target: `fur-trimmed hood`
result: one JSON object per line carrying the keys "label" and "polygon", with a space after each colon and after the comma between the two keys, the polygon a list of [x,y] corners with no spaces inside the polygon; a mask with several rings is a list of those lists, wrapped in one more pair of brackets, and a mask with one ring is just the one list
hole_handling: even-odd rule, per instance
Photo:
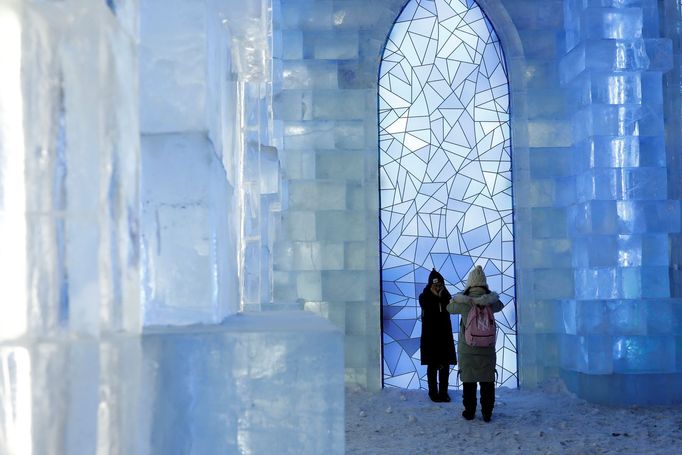
{"label": "fur-trimmed hood", "polygon": [[490,292],[490,293],[479,295],[481,296],[466,295],[459,293],[454,296],[452,300],[457,303],[463,304],[467,304],[471,305],[473,304],[485,306],[486,305],[491,305],[499,300],[499,295],[495,292]]}

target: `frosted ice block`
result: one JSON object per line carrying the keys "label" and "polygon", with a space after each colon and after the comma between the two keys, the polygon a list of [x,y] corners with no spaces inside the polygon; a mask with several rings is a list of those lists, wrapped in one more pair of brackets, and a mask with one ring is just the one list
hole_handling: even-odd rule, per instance
{"label": "frosted ice block", "polygon": [[236,256],[236,226],[225,212],[236,206],[232,193],[227,185],[223,168],[206,136],[202,134],[170,134],[166,135],[144,135],[142,140],[143,162],[142,166],[144,291],[144,316],[146,324],[186,324],[200,322],[217,322],[236,311],[239,303],[237,288],[229,273],[236,273],[235,261],[225,261],[223,257]]}
{"label": "frosted ice block", "polygon": [[219,326],[207,326],[182,329],[149,328],[143,338],[144,365],[145,369],[143,407],[149,409],[150,427],[147,451],[153,453],[226,453],[239,452],[262,453],[274,450],[284,454],[307,453],[342,453],[344,448],[344,420],[343,343],[341,333],[326,320],[305,312],[266,312],[235,315],[228,318]]}
{"label": "frosted ice block", "polygon": [[206,107],[207,73],[207,12],[204,2],[189,2],[174,0],[143,0],[140,6],[140,123],[142,133],[165,133],[177,131],[199,131],[207,129]]}

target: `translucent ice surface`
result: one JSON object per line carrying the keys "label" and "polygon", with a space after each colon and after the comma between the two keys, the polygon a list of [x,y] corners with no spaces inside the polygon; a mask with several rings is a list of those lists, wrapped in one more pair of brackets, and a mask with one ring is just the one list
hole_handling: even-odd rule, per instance
{"label": "translucent ice surface", "polygon": [[231,316],[219,326],[170,330],[152,327],[143,337],[144,365],[146,375],[143,387],[145,392],[144,405],[151,419],[148,451],[159,454],[172,453],[194,454],[219,453],[265,453],[273,450],[279,454],[301,454],[344,453],[344,399],[342,334],[327,321],[306,312],[279,311]]}
{"label": "translucent ice surface", "polygon": [[145,299],[144,308],[144,324],[186,324],[198,322],[219,322],[227,315],[236,312],[239,304],[236,280],[237,273],[235,261],[227,259],[236,255],[236,223],[227,219],[231,212],[232,190],[227,183],[222,165],[204,134],[189,134],[145,135],[142,141],[143,249],[144,271],[143,286]]}

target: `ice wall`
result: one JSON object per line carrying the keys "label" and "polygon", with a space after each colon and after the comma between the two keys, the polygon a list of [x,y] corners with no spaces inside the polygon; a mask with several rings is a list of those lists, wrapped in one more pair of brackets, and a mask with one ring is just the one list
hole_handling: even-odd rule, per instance
{"label": "ice wall", "polygon": [[[662,309],[669,321],[679,321],[676,301],[671,299],[669,274],[676,275],[676,243],[679,221],[675,183],[672,152],[666,158],[663,137],[676,138],[675,119],[664,126],[660,86],[669,48],[658,39],[656,2],[565,2],[561,0],[479,0],[501,39],[507,58],[511,88],[520,384],[531,387],[564,372],[574,390],[590,390],[589,380],[579,387],[576,378],[588,371],[594,376],[595,398],[615,402],[595,375],[603,359],[629,375],[614,379],[614,391],[630,390],[619,382],[624,377],[635,382],[647,366],[666,374],[675,372],[679,364],[679,323],[656,327],[651,297],[664,298]],[[275,97],[275,120],[282,120],[284,133],[283,168],[288,197],[283,219],[284,232],[275,257],[275,295],[302,301],[307,308],[324,315],[346,331],[346,378],[365,384],[376,384],[372,313],[376,288],[376,231],[368,227],[376,215],[377,188],[372,173],[376,168],[376,77],[382,44],[404,2],[388,1],[364,2],[293,1],[282,4],[282,91]],[[679,97],[679,84],[672,82],[667,103],[674,118]],[[328,284],[349,277],[344,292],[334,294]],[[581,333],[572,328],[576,317],[584,327],[597,324]],[[564,57],[576,45],[590,55],[583,60],[578,51]],[[621,64],[643,64],[646,59],[652,67],[617,67]],[[630,304],[622,300],[634,302],[634,313],[621,314]],[[651,396],[633,394],[629,396],[646,402]],[[669,19],[669,33],[675,34],[674,19]],[[602,324],[606,318],[614,323],[607,329]]]}
{"label": "ice wall", "polygon": [[[72,0],[61,2],[4,1],[0,2],[0,244],[0,289],[2,293],[0,332],[0,452],[12,454],[85,453],[136,453],[138,436],[136,428],[140,362],[139,267],[139,159],[135,35],[130,27],[135,15],[124,7],[134,3],[122,1],[121,16],[115,16],[104,1]],[[124,368],[128,375],[117,374]]]}
{"label": "ice wall", "polygon": [[287,190],[287,201],[282,223],[282,236],[275,246],[274,279],[275,300],[299,301],[309,310],[326,317],[345,332],[345,368],[348,381],[379,388],[381,379],[378,208],[378,150],[377,91],[379,60],[388,31],[404,2],[400,0],[367,2],[359,1],[338,2],[301,0],[282,2],[281,21],[275,29],[281,36],[281,50],[274,58],[281,61],[282,89],[275,94],[274,116],[283,126],[284,144],[282,164]]}

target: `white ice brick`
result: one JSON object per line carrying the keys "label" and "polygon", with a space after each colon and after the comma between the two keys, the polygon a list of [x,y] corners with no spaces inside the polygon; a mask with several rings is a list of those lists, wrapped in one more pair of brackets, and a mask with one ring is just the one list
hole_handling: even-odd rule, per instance
{"label": "white ice brick", "polygon": [[206,110],[207,70],[207,13],[203,0],[142,0],[140,11],[140,89],[141,129],[143,133],[155,133],[205,130],[207,126]]}
{"label": "white ice brick", "polygon": [[239,302],[235,279],[236,271],[235,261],[225,258],[236,257],[236,226],[233,222],[235,206],[234,193],[228,188],[222,166],[205,135],[199,134],[171,134],[167,135],[145,135],[142,140],[143,162],[142,170],[143,228],[143,248],[145,324],[186,324],[198,322],[218,322],[226,315],[236,312]]}

